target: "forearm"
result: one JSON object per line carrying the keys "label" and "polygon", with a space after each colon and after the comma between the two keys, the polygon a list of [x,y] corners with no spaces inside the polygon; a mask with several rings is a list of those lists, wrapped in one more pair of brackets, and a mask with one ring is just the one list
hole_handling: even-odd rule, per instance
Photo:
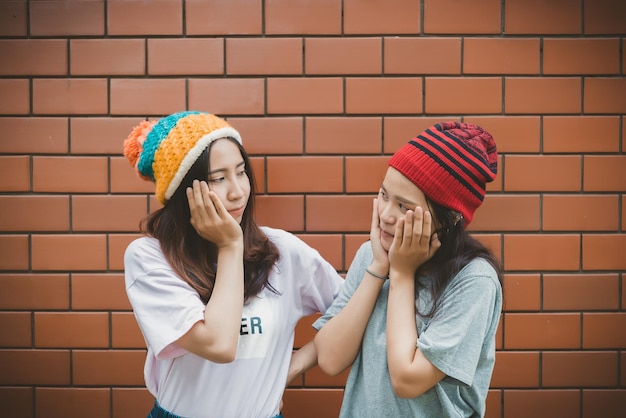
{"label": "forearm", "polygon": [[365,273],[363,280],[343,309],[323,326],[316,336],[314,340],[318,355],[318,362],[323,371],[333,376],[340,373],[352,364],[358,353],[366,327],[378,297],[383,281]]}
{"label": "forearm", "polygon": [[317,353],[313,341],[310,341],[299,349],[293,352],[290,363],[286,386],[290,384],[295,379],[317,364]]}

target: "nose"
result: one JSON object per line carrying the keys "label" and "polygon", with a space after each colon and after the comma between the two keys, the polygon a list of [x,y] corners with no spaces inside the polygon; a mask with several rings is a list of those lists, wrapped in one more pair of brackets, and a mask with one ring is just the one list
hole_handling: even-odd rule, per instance
{"label": "nose", "polygon": [[236,180],[231,182],[228,192],[227,196],[229,200],[234,201],[241,199],[244,195],[244,190],[241,184]]}
{"label": "nose", "polygon": [[390,203],[379,200],[379,217],[382,222],[389,225],[395,225],[397,218],[397,214],[393,207]]}

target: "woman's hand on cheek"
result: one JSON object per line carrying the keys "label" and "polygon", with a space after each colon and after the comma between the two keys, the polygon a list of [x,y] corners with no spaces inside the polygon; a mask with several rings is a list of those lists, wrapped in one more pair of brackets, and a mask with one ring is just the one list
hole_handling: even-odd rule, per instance
{"label": "woman's hand on cheek", "polygon": [[388,271],[389,267],[389,260],[387,252],[382,246],[381,239],[380,221],[378,211],[378,198],[373,198],[373,207],[372,220],[370,232],[370,239],[373,253],[374,263],[380,267],[379,271]]}
{"label": "woman's hand on cheek", "polygon": [[432,216],[429,211],[424,212],[422,208],[418,206],[414,211],[410,210],[406,212],[405,217],[400,219],[396,225],[394,239],[389,252],[389,258],[392,270],[406,276],[413,276],[418,267],[430,259],[440,247],[441,243],[434,231],[434,226]]}
{"label": "woman's hand on cheek", "polygon": [[198,234],[204,239],[214,243],[218,247],[225,247],[230,245],[243,243],[243,233],[240,226],[234,218],[227,212],[219,198],[214,192],[210,191],[207,183],[203,181],[194,180],[192,187],[186,189],[186,193],[190,210],[191,217],[190,222]]}

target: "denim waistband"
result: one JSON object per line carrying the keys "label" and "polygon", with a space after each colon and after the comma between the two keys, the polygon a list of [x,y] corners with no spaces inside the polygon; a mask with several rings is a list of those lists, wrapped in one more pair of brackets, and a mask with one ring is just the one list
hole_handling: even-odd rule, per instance
{"label": "denim waistband", "polygon": [[[166,410],[160,406],[156,399],[154,405],[147,418],[184,418]],[[276,415],[270,418],[283,418],[282,412],[281,414]]]}

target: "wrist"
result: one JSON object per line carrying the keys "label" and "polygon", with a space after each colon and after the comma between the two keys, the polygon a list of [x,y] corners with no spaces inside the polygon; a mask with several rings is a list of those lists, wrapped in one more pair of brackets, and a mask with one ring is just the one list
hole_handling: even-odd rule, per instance
{"label": "wrist", "polygon": [[388,273],[386,271],[382,274],[382,269],[378,268],[378,269],[372,266],[365,268],[365,272],[371,276],[384,281],[388,279],[389,279]]}

